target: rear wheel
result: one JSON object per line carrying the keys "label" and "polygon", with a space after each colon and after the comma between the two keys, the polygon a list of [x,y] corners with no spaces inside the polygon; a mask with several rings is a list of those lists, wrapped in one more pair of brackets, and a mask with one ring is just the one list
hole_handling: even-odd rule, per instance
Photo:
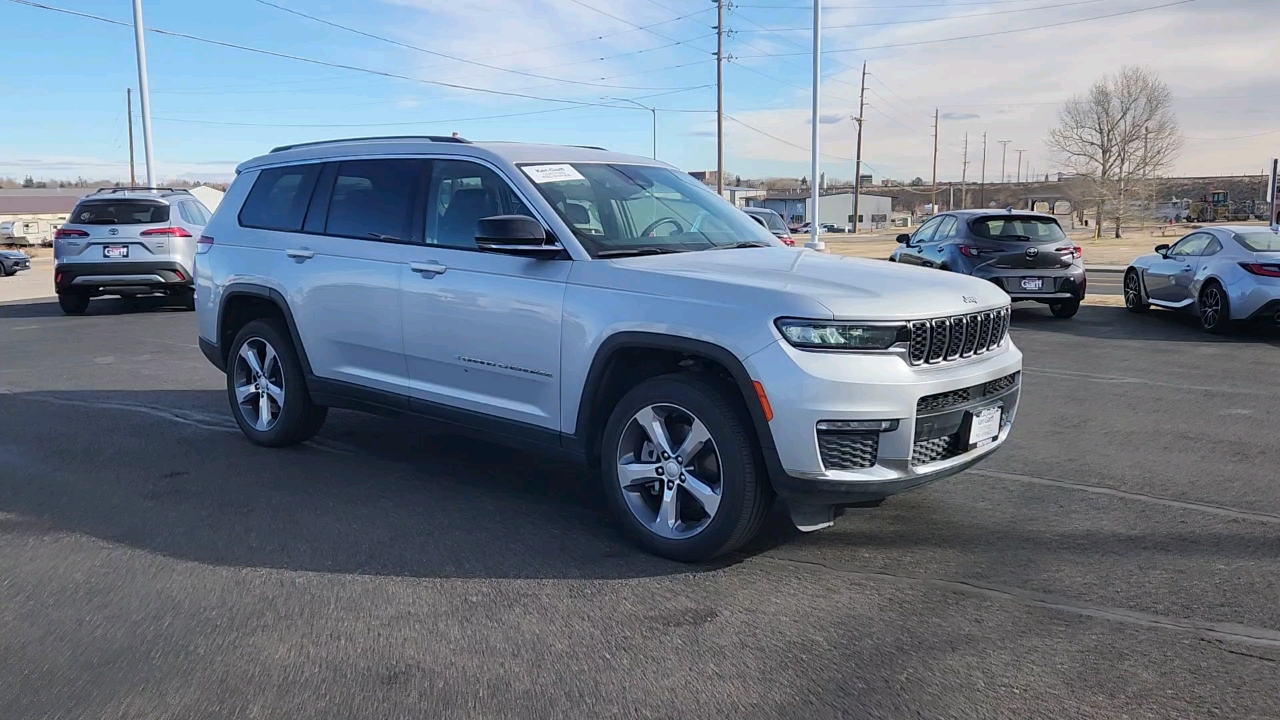
{"label": "rear wheel", "polygon": [[626,534],[649,552],[683,562],[705,561],[738,548],[757,535],[773,499],[741,402],[723,382],[693,374],[674,374],[651,379],[630,390],[618,403],[607,422],[602,447],[602,470],[606,494]]}
{"label": "rear wheel", "polygon": [[58,298],[59,306],[65,314],[72,315],[82,314],[86,311],[90,301],[90,297],[88,293],[84,292],[63,292],[58,294]]}
{"label": "rear wheel", "polygon": [[1230,314],[1229,301],[1223,288],[1215,281],[1211,281],[1202,288],[1197,304],[1202,329],[1210,333],[1219,334],[1225,332],[1230,324]]}
{"label": "rear wheel", "polygon": [[1054,317],[1065,319],[1071,318],[1077,314],[1081,303],[1079,299],[1073,299],[1067,301],[1050,303],[1049,308]]}
{"label": "rear wheel", "polygon": [[245,325],[233,341],[227,364],[227,391],[236,421],[247,438],[256,444],[272,447],[287,446],[307,440],[322,428],[328,408],[312,404],[297,353],[288,334],[278,323],[268,320],[255,320]]}
{"label": "rear wheel", "polygon": [[1143,301],[1141,290],[1140,280],[1136,271],[1132,269],[1126,272],[1123,285],[1125,305],[1129,311],[1137,313],[1146,312],[1150,307],[1149,303]]}

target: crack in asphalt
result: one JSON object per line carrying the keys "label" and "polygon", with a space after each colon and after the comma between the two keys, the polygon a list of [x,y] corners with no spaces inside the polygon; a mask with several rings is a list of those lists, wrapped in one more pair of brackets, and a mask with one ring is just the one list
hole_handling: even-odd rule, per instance
{"label": "crack in asphalt", "polygon": [[877,570],[839,567],[817,562],[776,555],[759,555],[754,560],[795,568],[819,569],[872,581],[945,590],[989,599],[1011,601],[1028,606],[1050,609],[1077,615],[1151,628],[1158,628],[1197,633],[1205,637],[1258,647],[1280,648],[1280,631],[1231,623],[1209,622],[1164,616],[1138,611],[1097,606],[1070,599],[1038,592],[977,581],[890,573]]}
{"label": "crack in asphalt", "polygon": [[1122,490],[1111,487],[1071,481],[1054,479],[1003,471],[980,469],[969,469],[968,473],[1000,479],[1014,480],[1049,486],[1058,487],[1152,503],[1183,509],[1194,510],[1222,516],[1280,525],[1280,515],[1256,511],[1244,510],[1217,505],[1202,503]]}

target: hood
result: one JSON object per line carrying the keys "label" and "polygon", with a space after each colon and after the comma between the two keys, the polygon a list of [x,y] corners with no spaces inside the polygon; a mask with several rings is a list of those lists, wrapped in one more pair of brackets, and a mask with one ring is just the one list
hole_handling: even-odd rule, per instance
{"label": "hood", "polygon": [[803,296],[828,308],[836,319],[898,320],[917,319],[959,314],[1009,305],[1010,299],[1005,292],[990,282],[940,270],[907,266],[880,260],[848,257],[802,249],[772,247],[702,251],[619,259],[611,261],[632,270],[701,280],[709,283],[729,284]]}
{"label": "hood", "polygon": [[11,258],[25,258],[29,257],[26,254],[19,251],[0,250],[0,256]]}

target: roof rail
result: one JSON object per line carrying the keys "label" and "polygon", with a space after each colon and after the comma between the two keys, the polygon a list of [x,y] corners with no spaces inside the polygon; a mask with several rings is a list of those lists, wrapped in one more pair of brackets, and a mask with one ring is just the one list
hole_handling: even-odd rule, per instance
{"label": "roof rail", "polygon": [[270,152],[275,153],[300,148],[342,143],[375,140],[425,140],[433,142],[445,142],[471,144],[469,140],[456,136],[438,136],[430,135],[424,136],[407,135],[403,136],[378,136],[346,138],[300,143],[285,145],[273,148]]}
{"label": "roof rail", "polygon": [[601,151],[608,152],[607,148],[591,145],[575,145],[571,147],[576,147],[586,149],[598,150]]}
{"label": "roof rail", "polygon": [[93,193],[93,195],[106,193],[111,194],[120,192],[143,191],[153,191],[172,192],[185,191],[185,189],[178,189],[167,187],[151,187],[129,186],[123,187],[110,187],[100,188]]}

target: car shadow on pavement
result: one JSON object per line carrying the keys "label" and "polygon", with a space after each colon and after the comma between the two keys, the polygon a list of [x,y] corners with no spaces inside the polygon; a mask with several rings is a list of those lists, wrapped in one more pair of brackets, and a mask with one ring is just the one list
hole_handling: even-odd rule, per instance
{"label": "car shadow on pavement", "polygon": [[[160,296],[148,296],[137,298],[98,298],[91,301],[85,316],[117,315],[148,312],[187,312],[182,308],[177,306],[172,299]],[[56,317],[64,315],[56,299],[55,300],[23,301],[0,303],[0,319],[14,319]]]}
{"label": "car shadow on pavement", "polygon": [[0,534],[82,535],[178,559],[230,567],[413,577],[618,579],[704,572],[737,562],[740,555],[714,564],[688,565],[663,560],[640,551],[623,537],[608,511],[596,472],[536,455],[436,431],[413,418],[392,419],[336,410],[316,440],[295,448],[269,449],[251,445],[234,425],[223,394],[216,391],[96,392],[0,393]]}
{"label": "car shadow on pavement", "polygon": [[1243,323],[1221,335],[1212,335],[1201,330],[1195,317],[1190,314],[1154,309],[1144,313],[1132,313],[1122,307],[1085,306],[1071,319],[1054,318],[1044,306],[1014,304],[1012,318],[1012,328],[1015,333],[1020,330],[1042,331],[1087,338],[1194,343],[1247,342],[1280,343],[1280,331],[1273,325]]}

